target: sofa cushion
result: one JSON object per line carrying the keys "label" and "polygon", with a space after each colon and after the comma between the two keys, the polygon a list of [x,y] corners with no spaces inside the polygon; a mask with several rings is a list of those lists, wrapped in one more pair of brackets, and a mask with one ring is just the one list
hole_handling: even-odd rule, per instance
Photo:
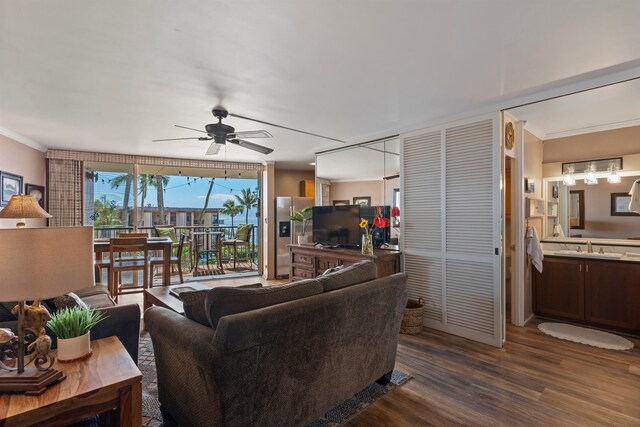
{"label": "sofa cushion", "polygon": [[103,294],[109,295],[108,289],[106,285],[100,285],[96,284],[98,285],[88,287],[78,290],[77,289],[74,293],[82,299],[89,296],[98,295],[105,295]]}
{"label": "sofa cushion", "polygon": [[108,294],[96,294],[81,298],[83,299],[81,300],[88,306],[93,309],[99,309],[103,308],[112,307],[116,305],[113,301]]}
{"label": "sofa cushion", "polygon": [[205,300],[206,296],[210,290],[206,289],[204,290],[199,290],[187,292],[181,292],[179,296],[183,304],[184,313],[185,317],[196,322],[206,326],[211,327],[205,306]]}
{"label": "sofa cushion", "polygon": [[321,284],[323,288],[323,292],[328,292],[368,281],[373,280],[377,278],[377,272],[376,263],[366,260],[351,265],[325,275],[319,276],[317,279]]}
{"label": "sofa cushion", "polygon": [[[200,290],[180,293],[180,298],[183,304],[184,313],[185,317],[196,322],[208,327],[212,327],[207,314],[207,310],[205,303],[206,296],[211,289]],[[262,288],[262,283],[255,283],[253,284],[248,284],[235,287],[237,288]]]}
{"label": "sofa cushion", "polygon": [[317,279],[308,279],[306,280],[280,285],[275,285],[258,288],[219,287],[209,290],[205,300],[206,308],[210,323],[216,329],[220,318],[225,316],[249,311],[295,300],[322,293],[322,286]]}
{"label": "sofa cushion", "polygon": [[81,300],[74,292],[70,292],[67,294],[63,295],[53,298],[53,302],[57,311],[58,310],[66,308],[71,308],[76,307],[87,308],[87,304]]}

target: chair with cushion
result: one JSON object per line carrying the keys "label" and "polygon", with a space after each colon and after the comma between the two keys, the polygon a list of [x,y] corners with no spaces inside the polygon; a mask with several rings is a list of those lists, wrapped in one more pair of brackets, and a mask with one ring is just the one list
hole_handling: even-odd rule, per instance
{"label": "chair with cushion", "polygon": [[237,228],[235,238],[231,240],[225,240],[221,245],[228,247],[233,247],[233,268],[236,268],[237,256],[237,251],[238,247],[247,247],[247,252],[246,259],[251,265],[251,258],[249,254],[250,239],[252,235],[253,225],[251,224],[240,224]]}
{"label": "chair with cushion", "polygon": [[[110,259],[109,289],[112,296],[117,303],[120,294],[134,293],[139,293],[148,288],[149,282],[148,278],[149,274],[148,250],[146,237],[128,237],[124,238],[114,238],[110,239],[109,253]],[[123,286],[122,281],[122,273],[127,271],[132,272],[143,271],[143,285],[141,289],[139,286]]]}
{"label": "chair with cushion", "polygon": [[[180,279],[180,283],[184,283],[181,262],[182,264],[182,259],[184,243],[186,238],[185,234],[181,234],[178,241],[177,252],[175,256],[171,255],[170,261],[171,265],[177,265],[178,270]],[[161,256],[154,256],[149,259],[150,273],[150,280],[153,281],[153,269],[158,266],[162,266],[164,262],[164,258]]]}

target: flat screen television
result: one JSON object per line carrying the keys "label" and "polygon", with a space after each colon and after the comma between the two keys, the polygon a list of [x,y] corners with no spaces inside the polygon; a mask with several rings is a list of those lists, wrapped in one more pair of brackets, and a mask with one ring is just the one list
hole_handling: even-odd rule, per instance
{"label": "flat screen television", "polygon": [[325,245],[333,245],[350,248],[355,248],[359,247],[361,242],[359,225],[360,219],[360,207],[357,205],[346,205],[342,206],[313,206],[313,242]]}

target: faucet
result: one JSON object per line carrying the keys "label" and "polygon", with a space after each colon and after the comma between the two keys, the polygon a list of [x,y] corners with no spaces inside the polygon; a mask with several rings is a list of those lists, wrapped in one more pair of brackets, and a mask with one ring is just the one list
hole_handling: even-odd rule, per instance
{"label": "faucet", "polygon": [[582,253],[582,249],[581,246],[577,246],[576,250],[578,253]]}
{"label": "faucet", "polygon": [[604,251],[604,247],[601,246],[598,253],[600,254],[604,254],[605,253]]}
{"label": "faucet", "polygon": [[587,253],[593,253],[593,250],[592,243],[589,239],[587,242]]}

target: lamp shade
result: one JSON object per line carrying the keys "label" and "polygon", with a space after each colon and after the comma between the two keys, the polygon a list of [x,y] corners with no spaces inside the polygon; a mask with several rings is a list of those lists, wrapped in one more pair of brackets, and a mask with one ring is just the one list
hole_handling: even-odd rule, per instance
{"label": "lamp shade", "polygon": [[94,284],[93,261],[93,227],[64,227],[62,228],[44,228],[0,229],[0,301],[30,300],[50,298],[90,286]]}
{"label": "lamp shade", "polygon": [[51,218],[52,216],[43,209],[40,206],[34,197],[27,195],[13,195],[6,206],[0,211],[0,218]]}

